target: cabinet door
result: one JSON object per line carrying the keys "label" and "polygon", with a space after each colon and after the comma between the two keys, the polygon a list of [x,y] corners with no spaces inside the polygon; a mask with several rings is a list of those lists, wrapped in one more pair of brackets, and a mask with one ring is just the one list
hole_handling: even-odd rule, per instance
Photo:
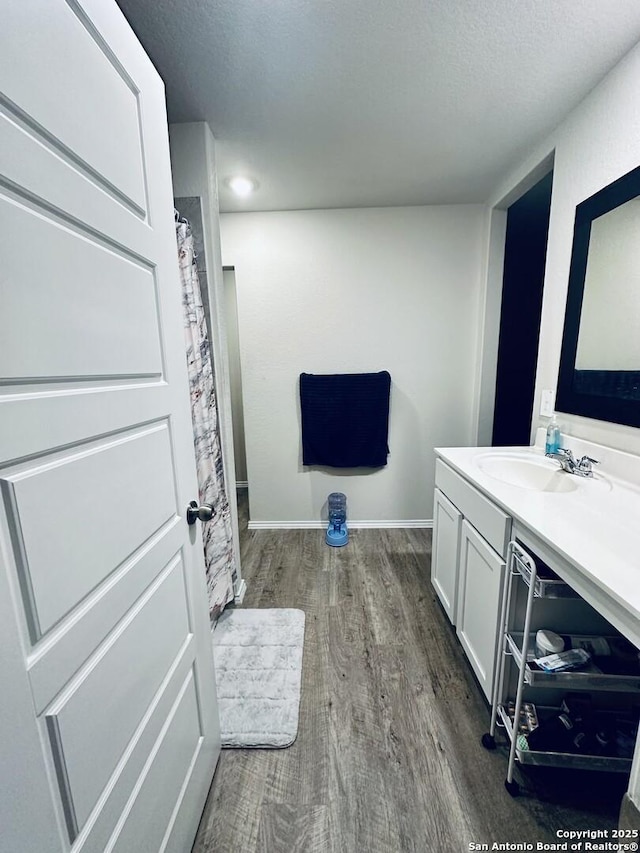
{"label": "cabinet door", "polygon": [[431,572],[431,579],[435,590],[451,622],[455,625],[456,617],[458,582],[458,569],[462,515],[440,490],[436,489],[434,496],[434,529]]}
{"label": "cabinet door", "polygon": [[463,520],[461,528],[460,563],[456,624],[458,636],[486,696],[490,701],[491,697],[499,630],[500,608],[505,567],[505,562],[467,521]]}

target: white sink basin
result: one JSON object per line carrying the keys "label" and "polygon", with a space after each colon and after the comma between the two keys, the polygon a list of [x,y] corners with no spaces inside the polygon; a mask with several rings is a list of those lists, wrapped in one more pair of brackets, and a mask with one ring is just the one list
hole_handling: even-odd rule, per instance
{"label": "white sink basin", "polygon": [[579,488],[579,478],[560,469],[557,463],[544,457],[523,454],[491,452],[478,455],[475,459],[475,463],[483,473],[504,483],[526,489],[543,492],[561,493],[572,492]]}

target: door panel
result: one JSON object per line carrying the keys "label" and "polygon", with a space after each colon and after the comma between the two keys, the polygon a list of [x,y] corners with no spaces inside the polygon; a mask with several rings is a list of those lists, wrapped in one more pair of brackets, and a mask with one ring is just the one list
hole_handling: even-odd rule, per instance
{"label": "door panel", "polygon": [[[176,502],[168,427],[166,423],[150,429],[144,429],[116,440],[100,441],[77,453],[54,454],[3,472],[0,477],[9,510],[10,525],[14,531],[14,546],[20,557],[20,581],[25,594],[28,617],[35,638],[42,636],[63,616],[130,556],[140,545],[178,513]],[[62,533],[71,518],[81,520],[71,536]]]}
{"label": "door panel", "polygon": [[[129,853],[136,850],[160,850],[166,833],[172,826],[172,811],[180,801],[183,786],[189,775],[189,770],[199,751],[201,742],[201,732],[198,714],[197,697],[193,675],[189,673],[152,755],[151,761],[145,769],[144,782],[130,804],[130,810],[113,849],[114,853]],[[166,779],[171,780],[171,784],[166,786]]]}
{"label": "door panel", "polygon": [[[179,558],[171,564],[105,644],[99,647],[56,703],[45,714],[57,767],[64,767],[65,775],[63,783],[70,798],[77,827],[82,828],[99,795],[102,791],[173,662],[190,634],[186,605],[182,563]],[[91,728],[83,724],[86,719],[93,721]],[[161,632],[154,629],[159,625],[163,626]],[[95,739],[95,730],[102,734]],[[151,635],[153,643],[146,641]]]}
{"label": "door panel", "polygon": [[136,255],[147,257],[153,238],[153,234],[142,214],[123,206],[118,198],[104,189],[87,170],[62,155],[60,149],[45,135],[35,132],[18,111],[0,97],[0,168],[9,196],[14,186],[19,189],[15,197],[22,205],[45,204],[52,216],[81,231],[90,233],[96,238],[121,248],[136,247]]}
{"label": "door panel", "polygon": [[103,584],[83,602],[83,607],[78,609],[51,631],[47,643],[40,643],[27,658],[29,678],[36,712],[40,714],[53,701],[61,683],[66,683],[86,660],[93,644],[102,642],[113,628],[125,615],[129,609],[132,601],[136,601],[157,576],[159,566],[166,567],[182,546],[183,541],[182,518],[177,517],[159,531]]}
{"label": "door panel", "polygon": [[[67,157],[92,172],[98,181],[111,188],[142,213],[146,209],[138,94],[135,86],[118,60],[85,15],[79,3],[37,3],[37,23],[34,19],[34,5],[16,4],[16,8],[3,10],[3,24],[12,33],[0,55],[0,77],[3,81],[3,96],[32,124]],[[47,56],[46,74],[39,58]]]}
{"label": "door panel", "polygon": [[0,799],[1,851],[100,853],[114,849],[184,853],[190,849],[219,752],[219,732],[200,529],[186,525],[184,510],[197,493],[177,260],[163,85],[115,4],[106,0],[45,0],[6,7],[0,32],[0,284],[2,304],[0,366],[0,622],[3,646],[0,669],[5,698],[0,705],[2,768],[15,782]]}
{"label": "door panel", "polygon": [[[0,315],[0,338],[3,342],[0,358],[0,378],[13,381],[98,376],[117,377],[123,375],[160,376],[162,372],[156,291],[152,269],[83,234],[0,195],[0,229],[19,234],[20,244],[39,247],[37,253],[14,253],[3,256],[3,274],[0,280],[0,300],[4,310]],[[34,339],[42,342],[39,348],[29,346]],[[13,317],[22,317],[20,325],[10,322]],[[20,289],[10,286],[16,279],[21,281]],[[52,315],[58,318],[54,326],[50,323]],[[57,310],[65,304],[65,312]]]}
{"label": "door panel", "polygon": [[[83,828],[79,833],[72,849],[74,853],[103,853],[115,843],[121,825],[133,801],[164,732],[187,679],[191,677],[197,684],[197,673],[193,665],[195,643],[192,636],[181,651],[133,737],[115,771]],[[206,753],[206,722],[201,724],[200,749]],[[170,849],[189,851],[193,840],[193,832],[187,824],[187,835],[191,832],[188,845]],[[196,826],[202,807],[194,797],[195,806],[198,810],[192,824]],[[143,841],[135,850],[151,851],[155,850]],[[188,792],[182,807],[188,803],[191,792]],[[164,780],[168,784],[175,780]]]}

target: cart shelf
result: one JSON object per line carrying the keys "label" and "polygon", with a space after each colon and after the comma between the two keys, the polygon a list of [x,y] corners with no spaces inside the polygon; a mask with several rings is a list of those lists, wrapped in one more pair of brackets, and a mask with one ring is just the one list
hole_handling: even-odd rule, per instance
{"label": "cart shelf", "polygon": [[[592,662],[579,670],[560,672],[546,672],[536,667],[531,661],[527,661],[524,674],[525,683],[530,686],[549,688],[565,688],[569,690],[610,691],[636,693],[640,694],[640,675],[606,673]],[[517,667],[521,669],[522,663],[523,633],[512,632],[505,635],[507,645]]]}
{"label": "cart shelf", "polygon": [[[556,575],[553,571],[543,564],[535,571],[534,586],[534,598],[580,598],[579,594],[567,583]],[[527,586],[531,585],[532,572],[530,566],[522,558],[518,551],[513,551],[513,567],[522,577]]]}
{"label": "cart shelf", "polygon": [[[509,741],[509,755],[505,787],[511,796],[517,796],[520,786],[513,777],[515,765],[533,765],[630,773],[632,758],[577,752],[562,752],[520,749],[517,726],[513,724],[505,705],[507,701],[507,660],[511,657],[517,669],[517,685],[512,717],[519,722],[525,691],[528,687],[565,689],[569,692],[578,690],[607,691],[614,693],[640,693],[640,675],[610,674],[603,672],[593,663],[581,670],[550,673],[540,670],[523,651],[532,649],[532,615],[535,600],[542,598],[580,598],[570,586],[553,573],[551,569],[528,553],[519,542],[512,540],[509,544],[506,570],[504,576],[501,610],[502,640],[498,659],[497,674],[493,687],[490,731],[482,736],[482,746],[494,750],[496,727],[500,726]],[[512,593],[521,580],[528,588],[522,631],[518,633],[512,627]],[[540,708],[539,725],[544,725],[548,718],[559,714],[558,709]]]}
{"label": "cart shelf", "polygon": [[[594,770],[599,771],[629,773],[631,768],[632,759],[623,757],[585,754],[579,753],[566,753],[547,751],[521,750],[516,745],[515,754],[520,765],[560,767],[572,769]],[[513,724],[504,706],[498,705],[498,714],[509,740],[513,741]],[[543,717],[558,712],[555,708],[541,707],[539,711]]]}

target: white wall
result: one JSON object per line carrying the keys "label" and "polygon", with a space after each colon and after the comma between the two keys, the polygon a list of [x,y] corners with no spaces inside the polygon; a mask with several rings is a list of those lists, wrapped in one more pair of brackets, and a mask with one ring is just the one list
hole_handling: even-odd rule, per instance
{"label": "white wall", "polygon": [[[532,438],[538,425],[546,425],[547,419],[538,417],[542,389],[556,389],[571,255],[575,209],[579,203],[640,164],[640,44],[626,56],[549,137],[536,147],[528,158],[508,174],[496,189],[489,205],[503,207],[517,196],[518,188],[541,163],[555,153],[554,173],[534,410]],[[562,429],[568,434],[640,455],[640,429],[559,413]],[[636,807],[640,810],[640,749],[636,748],[628,793]]]}
{"label": "white wall", "polygon": [[235,273],[233,269],[228,268],[223,270],[227,340],[229,359],[229,372],[234,442],[235,470],[237,485],[247,486],[247,477],[244,426],[244,417],[242,384],[236,290]]}
{"label": "white wall", "polygon": [[[556,389],[571,254],[575,209],[577,204],[640,164],[640,45],[632,50],[547,139],[536,147],[531,156],[507,175],[495,192],[489,204],[503,206],[505,198],[513,200],[515,189],[543,159],[548,158],[555,150],[554,175],[541,328],[532,436],[539,425],[546,425],[547,419],[538,417],[541,390]],[[558,418],[566,433],[640,455],[640,429],[622,426],[561,413]]]}
{"label": "white wall", "polygon": [[173,124],[169,126],[170,147],[174,197],[201,197],[204,234],[204,240],[212,326],[214,333],[212,345],[218,408],[220,417],[221,440],[226,484],[231,512],[233,540],[238,578],[235,587],[236,594],[242,594],[237,505],[235,498],[235,481],[231,405],[227,356],[226,332],[219,224],[219,209],[215,160],[215,141],[207,123]]}
{"label": "white wall", "polygon": [[[251,522],[320,522],[328,492],[345,491],[350,521],[430,521],[434,483],[434,445],[469,445],[475,434],[474,389],[479,306],[479,284],[486,213],[482,206],[450,206],[228,214],[221,215],[223,262],[236,268]],[[301,463],[298,381],[300,373],[372,372],[387,369],[393,376],[389,436],[390,454],[386,468],[370,473],[304,468]]]}

